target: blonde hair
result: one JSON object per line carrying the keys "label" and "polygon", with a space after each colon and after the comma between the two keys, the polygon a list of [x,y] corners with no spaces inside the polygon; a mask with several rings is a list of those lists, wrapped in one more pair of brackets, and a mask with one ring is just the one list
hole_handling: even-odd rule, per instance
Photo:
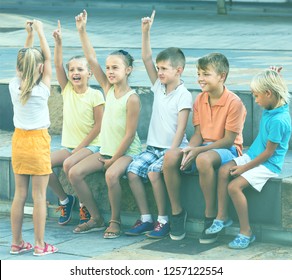
{"label": "blonde hair", "polygon": [[91,71],[90,66],[85,56],[78,55],[76,56],[71,57],[67,63],[66,64],[66,69],[69,70],[69,66],[71,61],[76,60],[78,60],[83,61],[83,62],[87,68],[87,70],[90,72]]}
{"label": "blonde hair", "polygon": [[35,48],[23,48],[19,50],[17,57],[17,69],[20,74],[20,77],[22,81],[21,88],[20,100],[23,105],[27,102],[31,95],[32,88],[40,81],[41,74],[38,66],[44,62],[44,58],[42,52]]}
{"label": "blonde hair", "polygon": [[289,102],[289,98],[290,100],[288,88],[285,82],[279,73],[274,70],[268,69],[257,74],[252,80],[250,85],[251,89],[252,92],[263,93],[267,91],[271,91],[274,94],[278,101],[278,105],[286,103],[287,105]]}

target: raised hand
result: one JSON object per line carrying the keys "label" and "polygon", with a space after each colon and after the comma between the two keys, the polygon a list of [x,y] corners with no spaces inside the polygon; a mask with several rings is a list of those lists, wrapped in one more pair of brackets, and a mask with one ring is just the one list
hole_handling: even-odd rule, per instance
{"label": "raised hand", "polygon": [[33,32],[33,26],[32,28],[33,24],[33,21],[28,21],[30,20],[26,21],[26,23],[25,28],[28,34]]}
{"label": "raised hand", "polygon": [[144,17],[141,19],[142,25],[142,32],[149,32],[154,21],[155,14],[155,10],[154,9],[151,15],[151,17]]}
{"label": "raised hand", "polygon": [[75,17],[76,23],[76,27],[78,31],[82,31],[86,29],[87,18],[87,14],[86,10],[82,10],[84,11]]}
{"label": "raised hand", "polygon": [[33,29],[37,32],[38,32],[38,33],[43,31],[43,25],[41,21],[34,19],[32,25]]}
{"label": "raised hand", "polygon": [[58,28],[54,30],[53,35],[54,38],[56,42],[60,43],[62,39],[61,24],[59,19],[58,21]]}
{"label": "raised hand", "polygon": [[270,66],[270,69],[276,71],[278,73],[280,73],[283,67],[281,66]]}

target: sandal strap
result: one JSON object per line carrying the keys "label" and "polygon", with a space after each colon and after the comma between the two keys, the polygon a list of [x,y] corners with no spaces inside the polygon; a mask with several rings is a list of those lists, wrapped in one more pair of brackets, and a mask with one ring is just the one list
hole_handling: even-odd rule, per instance
{"label": "sandal strap", "polygon": [[86,231],[92,227],[88,225],[88,222],[84,222],[86,223],[80,224],[76,227],[80,229],[80,231]]}
{"label": "sandal strap", "polygon": [[13,244],[12,243],[11,248],[15,248],[16,249],[19,251],[20,250],[28,250],[32,249],[32,245],[28,242],[25,242],[23,239],[20,245]]}
{"label": "sandal strap", "polygon": [[110,220],[109,223],[115,223],[121,225],[121,222],[117,220]]}

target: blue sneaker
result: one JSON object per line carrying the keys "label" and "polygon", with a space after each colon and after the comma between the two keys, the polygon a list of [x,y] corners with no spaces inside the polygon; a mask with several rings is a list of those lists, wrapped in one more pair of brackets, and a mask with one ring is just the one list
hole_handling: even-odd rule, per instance
{"label": "blue sneaker", "polygon": [[63,225],[67,224],[71,219],[72,214],[72,210],[75,203],[75,196],[71,195],[68,195],[69,202],[65,205],[61,205],[55,210],[57,211],[61,211],[61,214],[58,221],[58,224]]}
{"label": "blue sneaker", "polygon": [[232,225],[233,221],[231,219],[227,219],[226,221],[215,219],[214,220],[211,226],[212,227],[207,228],[205,231],[206,234],[211,234],[218,233],[224,229],[226,227],[228,227]]}
{"label": "blue sneaker", "polygon": [[81,206],[83,207],[80,207],[79,212],[79,218],[80,216],[79,224],[82,224],[88,222],[90,220],[91,216],[88,210],[85,206]]}
{"label": "blue sneaker", "polygon": [[247,236],[242,234],[238,234],[233,241],[228,244],[228,247],[232,249],[243,249],[247,248],[250,244],[254,242],[256,238],[255,235]]}
{"label": "blue sneaker", "polygon": [[141,220],[137,220],[135,224],[131,229],[124,233],[127,235],[132,236],[136,236],[144,234],[149,232],[153,230],[154,229],[154,225],[153,222],[144,222],[144,224]]}
{"label": "blue sneaker", "polygon": [[167,223],[164,224],[157,221],[155,225],[154,230],[146,234],[147,237],[156,239],[163,238],[169,234],[170,230],[170,225],[171,224]]}

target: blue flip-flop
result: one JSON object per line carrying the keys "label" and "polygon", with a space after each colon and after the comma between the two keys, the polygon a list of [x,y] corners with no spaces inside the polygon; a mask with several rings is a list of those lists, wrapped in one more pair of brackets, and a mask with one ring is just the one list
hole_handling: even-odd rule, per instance
{"label": "blue flip-flop", "polygon": [[231,219],[226,220],[226,221],[215,219],[210,227],[207,229],[205,231],[206,234],[210,234],[219,233],[223,228],[231,226],[233,222]]}
{"label": "blue flip-flop", "polygon": [[248,247],[251,243],[255,241],[256,238],[255,235],[247,236],[242,234],[238,234],[233,241],[228,244],[229,248],[234,249],[244,249]]}

